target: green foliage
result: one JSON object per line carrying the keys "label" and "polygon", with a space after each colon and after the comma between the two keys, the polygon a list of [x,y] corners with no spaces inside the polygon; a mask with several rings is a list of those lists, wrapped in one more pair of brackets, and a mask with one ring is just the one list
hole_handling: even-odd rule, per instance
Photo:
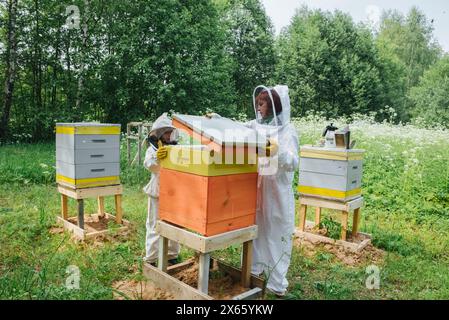
{"label": "green foliage", "polygon": [[221,14],[221,21],[226,29],[226,45],[228,54],[233,61],[233,80],[235,84],[235,88],[238,111],[242,111],[253,118],[254,112],[252,105],[252,94],[255,87],[262,84],[266,85],[270,85],[270,81],[274,78],[275,60],[274,38],[272,25],[260,1],[256,0],[225,0],[218,3]]}
{"label": "green foliage", "polygon": [[[219,22],[220,17],[214,5],[208,0],[192,1],[171,0],[167,1],[108,1],[94,0],[73,2],[80,8],[81,20],[80,30],[66,28],[66,4],[43,0],[33,1],[27,0],[22,2],[18,17],[19,40],[18,61],[20,71],[17,78],[10,122],[10,140],[33,141],[48,140],[53,136],[55,121],[99,121],[125,124],[130,121],[154,119],[164,111],[173,110],[183,113],[198,114],[210,108],[227,117],[236,114],[232,59],[227,55],[225,29]],[[87,34],[83,33],[84,23],[87,27]]]}
{"label": "green foliage", "polygon": [[290,86],[293,115],[302,115],[311,110],[318,110],[328,116],[349,115],[355,112],[367,113],[378,109],[384,106],[385,102],[381,100],[383,88],[381,74],[381,67],[373,41],[372,36],[368,30],[361,26],[356,26],[349,15],[337,11],[333,13],[307,9],[307,7],[302,7],[293,18],[290,26],[284,30],[280,37],[277,45],[280,58],[277,68],[278,81],[286,83]]}
{"label": "green foliage", "polygon": [[373,243],[375,247],[385,250],[389,252],[394,252],[400,254],[404,256],[408,256],[414,254],[419,254],[422,250],[422,243],[409,243],[405,240],[403,236],[399,234],[390,232],[379,232],[375,228],[371,230],[374,234]]}
{"label": "green foliage", "polygon": [[[303,116],[309,111],[318,111],[328,117],[375,112],[377,121],[410,121],[428,126],[447,123],[444,82],[438,82],[444,70],[445,61],[433,66],[441,57],[441,49],[433,36],[433,27],[422,12],[413,7],[406,16],[397,12],[385,11],[378,31],[370,30],[368,26],[355,24],[350,16],[339,11],[331,12],[301,8],[278,38],[274,37],[272,25],[260,0],[181,0],[157,1],[135,0],[129,1],[77,0],[72,3],[80,8],[80,29],[67,28],[67,4],[46,0],[24,0],[18,2],[17,23],[17,72],[10,116],[7,122],[8,141],[32,142],[52,140],[55,122],[96,121],[126,124],[131,121],[153,120],[163,112],[173,110],[180,113],[199,114],[210,111],[238,119],[253,117],[251,94],[256,85],[283,83],[290,87],[294,115]],[[0,14],[0,39],[2,48],[7,47],[8,6],[2,4]],[[0,83],[4,83],[6,73],[6,53],[2,52],[0,63]],[[426,73],[425,80],[419,81],[430,67],[442,70]],[[2,93],[0,115],[6,114]],[[438,90],[425,89],[437,80]],[[431,104],[431,108],[424,108],[428,99]]]}
{"label": "green foliage", "polygon": [[320,224],[320,228],[324,228],[328,231],[327,232],[326,236],[333,239],[340,239],[341,233],[341,225],[340,223],[335,221],[331,218],[326,218],[322,220]]}
{"label": "green foliage", "polygon": [[413,111],[414,116],[418,121],[427,125],[440,125],[444,127],[449,127],[449,56],[446,56],[432,66],[425,72],[418,85],[410,90],[410,98],[415,107]]}
{"label": "green foliage", "polygon": [[7,184],[9,183],[24,186],[32,184],[51,184],[55,182],[55,167],[56,163],[55,156],[55,148],[54,144],[47,144],[41,143],[39,144],[28,144],[16,145],[0,146],[0,184]]}
{"label": "green foliage", "polygon": [[349,292],[347,288],[343,287],[337,283],[332,279],[327,279],[324,281],[318,281],[314,283],[314,286],[317,291],[321,292],[327,297],[331,299],[344,297],[345,296],[349,294]]}
{"label": "green foliage", "polygon": [[380,29],[376,41],[387,72],[384,76],[392,89],[389,93],[391,100],[389,104],[399,111],[399,116],[401,120],[407,120],[410,118],[411,104],[407,97],[410,89],[418,84],[420,78],[426,70],[440,58],[441,54],[441,49],[439,45],[435,40],[433,36],[433,26],[419,9],[413,7],[406,16],[396,11],[390,11],[384,12],[381,21]]}

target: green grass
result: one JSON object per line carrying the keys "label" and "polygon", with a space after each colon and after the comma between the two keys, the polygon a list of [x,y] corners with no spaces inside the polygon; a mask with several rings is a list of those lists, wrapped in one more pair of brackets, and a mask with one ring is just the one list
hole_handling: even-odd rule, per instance
{"label": "green grass", "polygon": [[[365,269],[372,261],[353,266],[345,265],[331,252],[320,246],[312,256],[306,254],[303,247],[295,247],[288,276],[290,284],[288,299],[449,299],[449,289],[449,145],[448,132],[385,124],[374,124],[363,119],[352,124],[353,134],[359,147],[367,150],[364,166],[363,192],[366,202],[362,212],[361,230],[373,234],[373,242],[376,247],[386,251],[385,259],[379,267],[381,279],[380,290],[368,290],[365,285],[367,275]],[[147,198],[142,189],[149,179],[149,173],[142,168],[127,168],[125,148],[122,144],[122,169],[121,178],[125,187],[123,205],[126,218],[131,221],[131,233],[126,237],[117,237],[115,241],[78,243],[71,240],[67,234],[54,234],[50,232],[59,213],[59,198],[55,186],[55,163],[54,143],[42,144],[0,146],[0,299],[111,299],[113,294],[112,283],[119,280],[141,279],[141,259],[144,254],[144,245]],[[319,139],[320,131],[326,122],[318,118],[305,118],[295,122],[301,134],[301,144],[313,143]],[[76,265],[81,271],[80,290],[69,290],[65,288],[67,266]],[[241,248],[235,246],[214,254],[235,265],[239,265]],[[338,236],[338,216],[323,212],[323,223]],[[86,202],[86,212],[94,212],[96,204],[93,199]],[[112,199],[106,199],[106,208],[110,213],[114,210]],[[182,253],[184,260],[193,253],[185,249]],[[75,204],[70,202],[70,210],[75,211]],[[345,120],[335,119],[337,125]]]}

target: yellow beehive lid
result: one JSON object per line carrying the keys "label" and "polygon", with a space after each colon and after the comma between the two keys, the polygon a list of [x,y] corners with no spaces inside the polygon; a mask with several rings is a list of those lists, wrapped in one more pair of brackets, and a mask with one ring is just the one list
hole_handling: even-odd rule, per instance
{"label": "yellow beehive lid", "polygon": [[120,124],[104,124],[88,122],[81,123],[56,123],[56,134],[77,135],[119,135],[121,126]]}
{"label": "yellow beehive lid", "polygon": [[257,173],[257,155],[252,153],[244,153],[243,149],[234,149],[234,152],[226,155],[222,153],[210,149],[206,146],[202,145],[193,146],[189,145],[179,145],[175,146],[168,146],[168,156],[161,161],[162,167],[167,169],[204,176],[218,176],[239,174],[252,173]]}
{"label": "yellow beehive lid", "polygon": [[348,149],[332,148],[316,147],[309,145],[300,147],[300,156],[303,158],[314,158],[319,159],[338,160],[342,161],[355,160],[362,160],[365,152],[365,150],[359,149]]}

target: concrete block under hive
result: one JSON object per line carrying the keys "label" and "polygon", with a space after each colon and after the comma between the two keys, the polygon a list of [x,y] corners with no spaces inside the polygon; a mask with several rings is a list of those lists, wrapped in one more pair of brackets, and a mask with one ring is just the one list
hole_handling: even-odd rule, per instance
{"label": "concrete block under hive", "polygon": [[[267,143],[262,139],[258,142],[248,141],[241,143],[235,143],[214,137],[206,134],[202,143],[209,143],[213,142],[214,146],[209,145],[185,146],[169,146],[169,156],[161,162],[162,166],[160,177],[160,198],[159,213],[160,219],[194,231],[206,236],[211,236],[238,229],[244,228],[255,224],[257,188],[257,158],[256,149]],[[209,119],[198,117],[199,123],[206,122],[212,120],[218,124],[232,125],[228,119]],[[192,123],[184,122],[184,125],[191,129],[189,134],[193,134],[197,127]],[[237,124],[237,129],[244,131],[251,130]],[[218,126],[214,128],[220,128],[223,133],[223,127]],[[175,120],[181,118],[174,116]]]}

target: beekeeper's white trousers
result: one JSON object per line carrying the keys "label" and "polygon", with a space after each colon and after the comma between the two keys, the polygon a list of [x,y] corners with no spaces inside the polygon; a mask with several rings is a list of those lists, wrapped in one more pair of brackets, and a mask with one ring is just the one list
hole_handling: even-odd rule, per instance
{"label": "beekeeper's white trousers", "polygon": [[[155,231],[156,223],[159,217],[158,213],[159,203],[159,199],[149,196],[148,199],[148,213],[146,223],[146,252],[145,261],[149,263],[153,263],[157,261],[158,257],[159,241],[159,235]],[[178,257],[180,251],[180,247],[178,243],[173,241],[168,241],[168,259],[174,259]]]}

